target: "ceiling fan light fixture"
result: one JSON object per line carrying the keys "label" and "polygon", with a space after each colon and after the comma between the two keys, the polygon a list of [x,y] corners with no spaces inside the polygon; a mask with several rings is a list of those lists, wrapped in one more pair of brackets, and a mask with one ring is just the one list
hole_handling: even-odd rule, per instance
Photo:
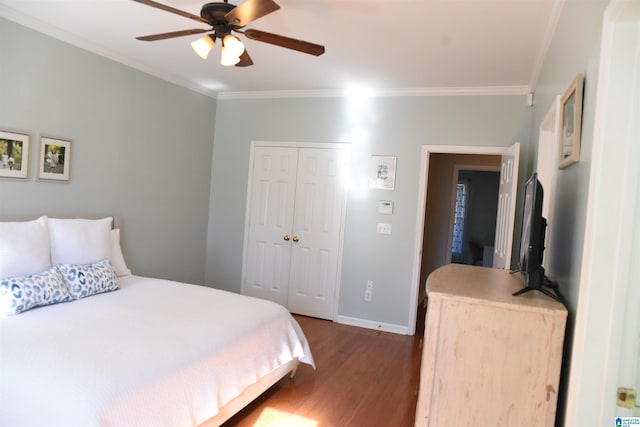
{"label": "ceiling fan light fixture", "polygon": [[193,49],[201,58],[206,59],[211,51],[217,38],[221,38],[222,50],[221,65],[236,65],[240,67],[247,67],[254,64],[240,39],[230,34],[236,31],[253,40],[316,56],[324,54],[325,50],[324,46],[280,35],[254,29],[240,31],[248,24],[281,8],[272,0],[246,0],[238,6],[228,3],[228,0],[211,2],[203,5],[200,12],[200,16],[175,8],[155,0],[133,0],[148,6],[188,18],[201,24],[207,24],[212,28],[208,30],[201,28],[195,28],[136,37],[136,39],[147,42],[169,39],[197,34],[210,33],[191,44]]}
{"label": "ceiling fan light fixture", "polygon": [[236,37],[230,34],[229,34],[224,37],[222,42],[224,47],[228,54],[234,56],[239,57],[245,52],[245,47],[243,43]]}
{"label": "ceiling fan light fixture", "polygon": [[192,48],[202,59],[207,59],[208,55],[214,46],[215,42],[213,38],[209,35],[206,35],[201,38],[191,43]]}

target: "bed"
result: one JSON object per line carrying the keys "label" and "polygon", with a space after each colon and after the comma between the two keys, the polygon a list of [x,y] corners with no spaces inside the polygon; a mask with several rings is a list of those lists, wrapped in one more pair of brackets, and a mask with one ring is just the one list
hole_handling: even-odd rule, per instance
{"label": "bed", "polygon": [[[55,247],[62,242],[68,253],[96,258],[97,254],[86,254],[88,244],[95,246],[96,242],[86,230],[88,222],[79,227],[66,221],[63,240],[50,229],[60,230],[60,223],[53,227],[51,219],[39,219],[49,235],[51,267],[47,271],[59,272],[72,298],[30,308],[0,317],[0,425],[37,427],[110,426],[218,426],[302,362],[314,366],[314,361],[306,339],[295,319],[281,306],[270,302],[205,287],[132,275],[126,268],[114,231],[109,224],[109,255],[106,260],[69,265],[69,254]],[[24,259],[25,251],[15,240],[37,240],[14,223],[0,223],[0,299],[7,296],[8,283],[38,283],[38,273],[19,276],[24,282],[6,278],[12,267],[10,261]],[[86,266],[98,266],[111,265],[115,282],[110,290],[95,286],[98,292],[82,295],[95,277],[103,277]],[[45,256],[28,247],[29,262],[42,258],[26,271],[46,267]],[[68,279],[79,271],[85,271],[83,286]],[[78,227],[75,249],[72,236]],[[11,311],[5,300],[4,309]]]}

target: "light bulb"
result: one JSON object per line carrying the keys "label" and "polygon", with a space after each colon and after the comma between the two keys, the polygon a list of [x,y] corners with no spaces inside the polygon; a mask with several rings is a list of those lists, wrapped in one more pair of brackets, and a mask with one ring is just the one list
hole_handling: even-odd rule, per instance
{"label": "light bulb", "polygon": [[237,64],[240,60],[239,56],[235,56],[229,53],[229,52],[225,46],[223,46],[221,52],[221,65],[226,66],[231,66]]}
{"label": "light bulb", "polygon": [[212,49],[214,45],[214,40],[210,35],[205,35],[205,36],[191,43],[193,49],[202,59],[207,59],[209,53]]}
{"label": "light bulb", "polygon": [[223,44],[226,49],[229,53],[229,55],[232,55],[236,57],[240,57],[244,52],[245,48],[242,42],[236,37],[230,34],[225,36],[223,40]]}

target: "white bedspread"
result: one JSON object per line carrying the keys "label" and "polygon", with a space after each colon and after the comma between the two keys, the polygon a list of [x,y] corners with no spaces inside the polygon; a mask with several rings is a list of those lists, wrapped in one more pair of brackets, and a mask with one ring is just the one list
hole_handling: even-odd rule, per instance
{"label": "white bedspread", "polygon": [[67,303],[39,308],[0,320],[0,426],[57,427],[126,426],[195,426],[216,415],[219,409],[244,389],[271,371],[295,358],[312,365],[313,361],[306,339],[297,323],[282,306],[266,301],[199,286],[135,276],[119,278],[120,290]]}

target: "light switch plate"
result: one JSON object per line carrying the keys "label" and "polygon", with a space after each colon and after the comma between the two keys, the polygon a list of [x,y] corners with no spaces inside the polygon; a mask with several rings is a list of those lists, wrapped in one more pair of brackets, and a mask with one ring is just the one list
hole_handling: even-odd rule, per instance
{"label": "light switch plate", "polygon": [[390,235],[392,230],[392,225],[388,223],[378,223],[377,226],[377,233],[380,234],[385,234]]}

